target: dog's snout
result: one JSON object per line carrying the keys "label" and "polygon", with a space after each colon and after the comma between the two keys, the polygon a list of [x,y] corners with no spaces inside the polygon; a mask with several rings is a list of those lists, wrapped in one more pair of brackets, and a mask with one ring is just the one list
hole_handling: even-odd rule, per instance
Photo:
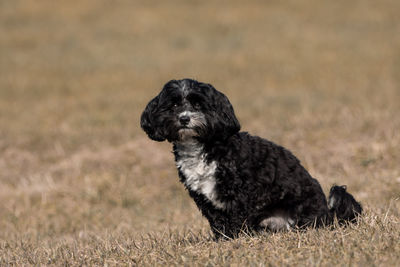
{"label": "dog's snout", "polygon": [[190,122],[190,117],[186,115],[182,115],[184,116],[180,116],[179,119],[180,123],[185,126],[186,125]]}

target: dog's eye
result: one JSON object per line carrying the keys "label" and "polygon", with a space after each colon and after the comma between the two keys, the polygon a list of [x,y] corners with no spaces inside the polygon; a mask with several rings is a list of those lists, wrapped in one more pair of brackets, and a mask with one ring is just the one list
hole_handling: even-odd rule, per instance
{"label": "dog's eye", "polygon": [[201,107],[200,103],[199,102],[195,102],[193,105],[194,108],[196,109],[200,109]]}
{"label": "dog's eye", "polygon": [[173,106],[173,108],[177,108],[178,106],[179,105],[175,103]]}

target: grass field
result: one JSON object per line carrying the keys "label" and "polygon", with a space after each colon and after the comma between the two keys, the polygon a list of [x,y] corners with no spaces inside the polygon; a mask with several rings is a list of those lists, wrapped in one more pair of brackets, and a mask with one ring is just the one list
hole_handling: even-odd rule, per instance
{"label": "grass field", "polygon": [[[0,6],[0,265],[93,265],[298,266],[398,266],[400,259],[400,6],[399,0],[277,1],[105,1],[3,0]],[[325,229],[242,237],[233,241],[213,242],[208,226],[178,180],[170,144],[151,142],[139,128],[139,117],[147,102],[158,93],[164,83],[171,79],[189,77],[212,84],[230,98],[244,130],[267,138],[292,150],[326,191],[333,183],[347,184],[350,192],[364,205],[365,213],[359,224],[333,230]]]}

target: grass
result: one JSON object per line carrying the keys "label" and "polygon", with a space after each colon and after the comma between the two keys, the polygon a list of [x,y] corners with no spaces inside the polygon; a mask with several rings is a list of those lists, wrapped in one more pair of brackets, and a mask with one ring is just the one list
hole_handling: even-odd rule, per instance
{"label": "grass", "polygon": [[[246,1],[170,1],[166,2],[112,1],[15,1],[8,0],[0,2],[0,188],[0,265],[212,265],[253,266],[298,265],[330,266],[334,265],[395,266],[400,260],[400,115],[400,35],[399,2],[394,0],[372,1]],[[245,130],[272,140],[292,150],[314,177],[318,179],[326,192],[333,183],[347,184],[350,192],[364,205],[366,212],[359,224],[347,227],[242,237],[235,240],[215,242],[211,239],[209,227],[179,182],[169,144],[149,141],[139,127],[139,117],[145,105],[168,79],[190,77],[210,83],[228,95]]]}

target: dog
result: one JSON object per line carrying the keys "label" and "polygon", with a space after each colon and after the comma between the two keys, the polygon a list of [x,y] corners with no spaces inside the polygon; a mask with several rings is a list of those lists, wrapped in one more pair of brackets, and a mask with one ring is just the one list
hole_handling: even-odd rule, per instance
{"label": "dog", "polygon": [[241,126],[227,97],[211,85],[191,79],[172,80],[165,84],[160,93],[148,103],[141,116],[141,127],[151,139],[160,142],[166,140],[173,144],[173,151],[180,180],[186,188],[205,218],[207,219],[216,238],[234,238],[244,231],[250,233],[264,230],[271,231],[284,231],[309,227],[318,227],[332,224],[335,217],[340,222],[351,222],[362,213],[362,207],[346,190],[346,186],[332,186],[328,200],[327,200],[318,181],[313,178],[290,151],[268,140],[240,131]]}

